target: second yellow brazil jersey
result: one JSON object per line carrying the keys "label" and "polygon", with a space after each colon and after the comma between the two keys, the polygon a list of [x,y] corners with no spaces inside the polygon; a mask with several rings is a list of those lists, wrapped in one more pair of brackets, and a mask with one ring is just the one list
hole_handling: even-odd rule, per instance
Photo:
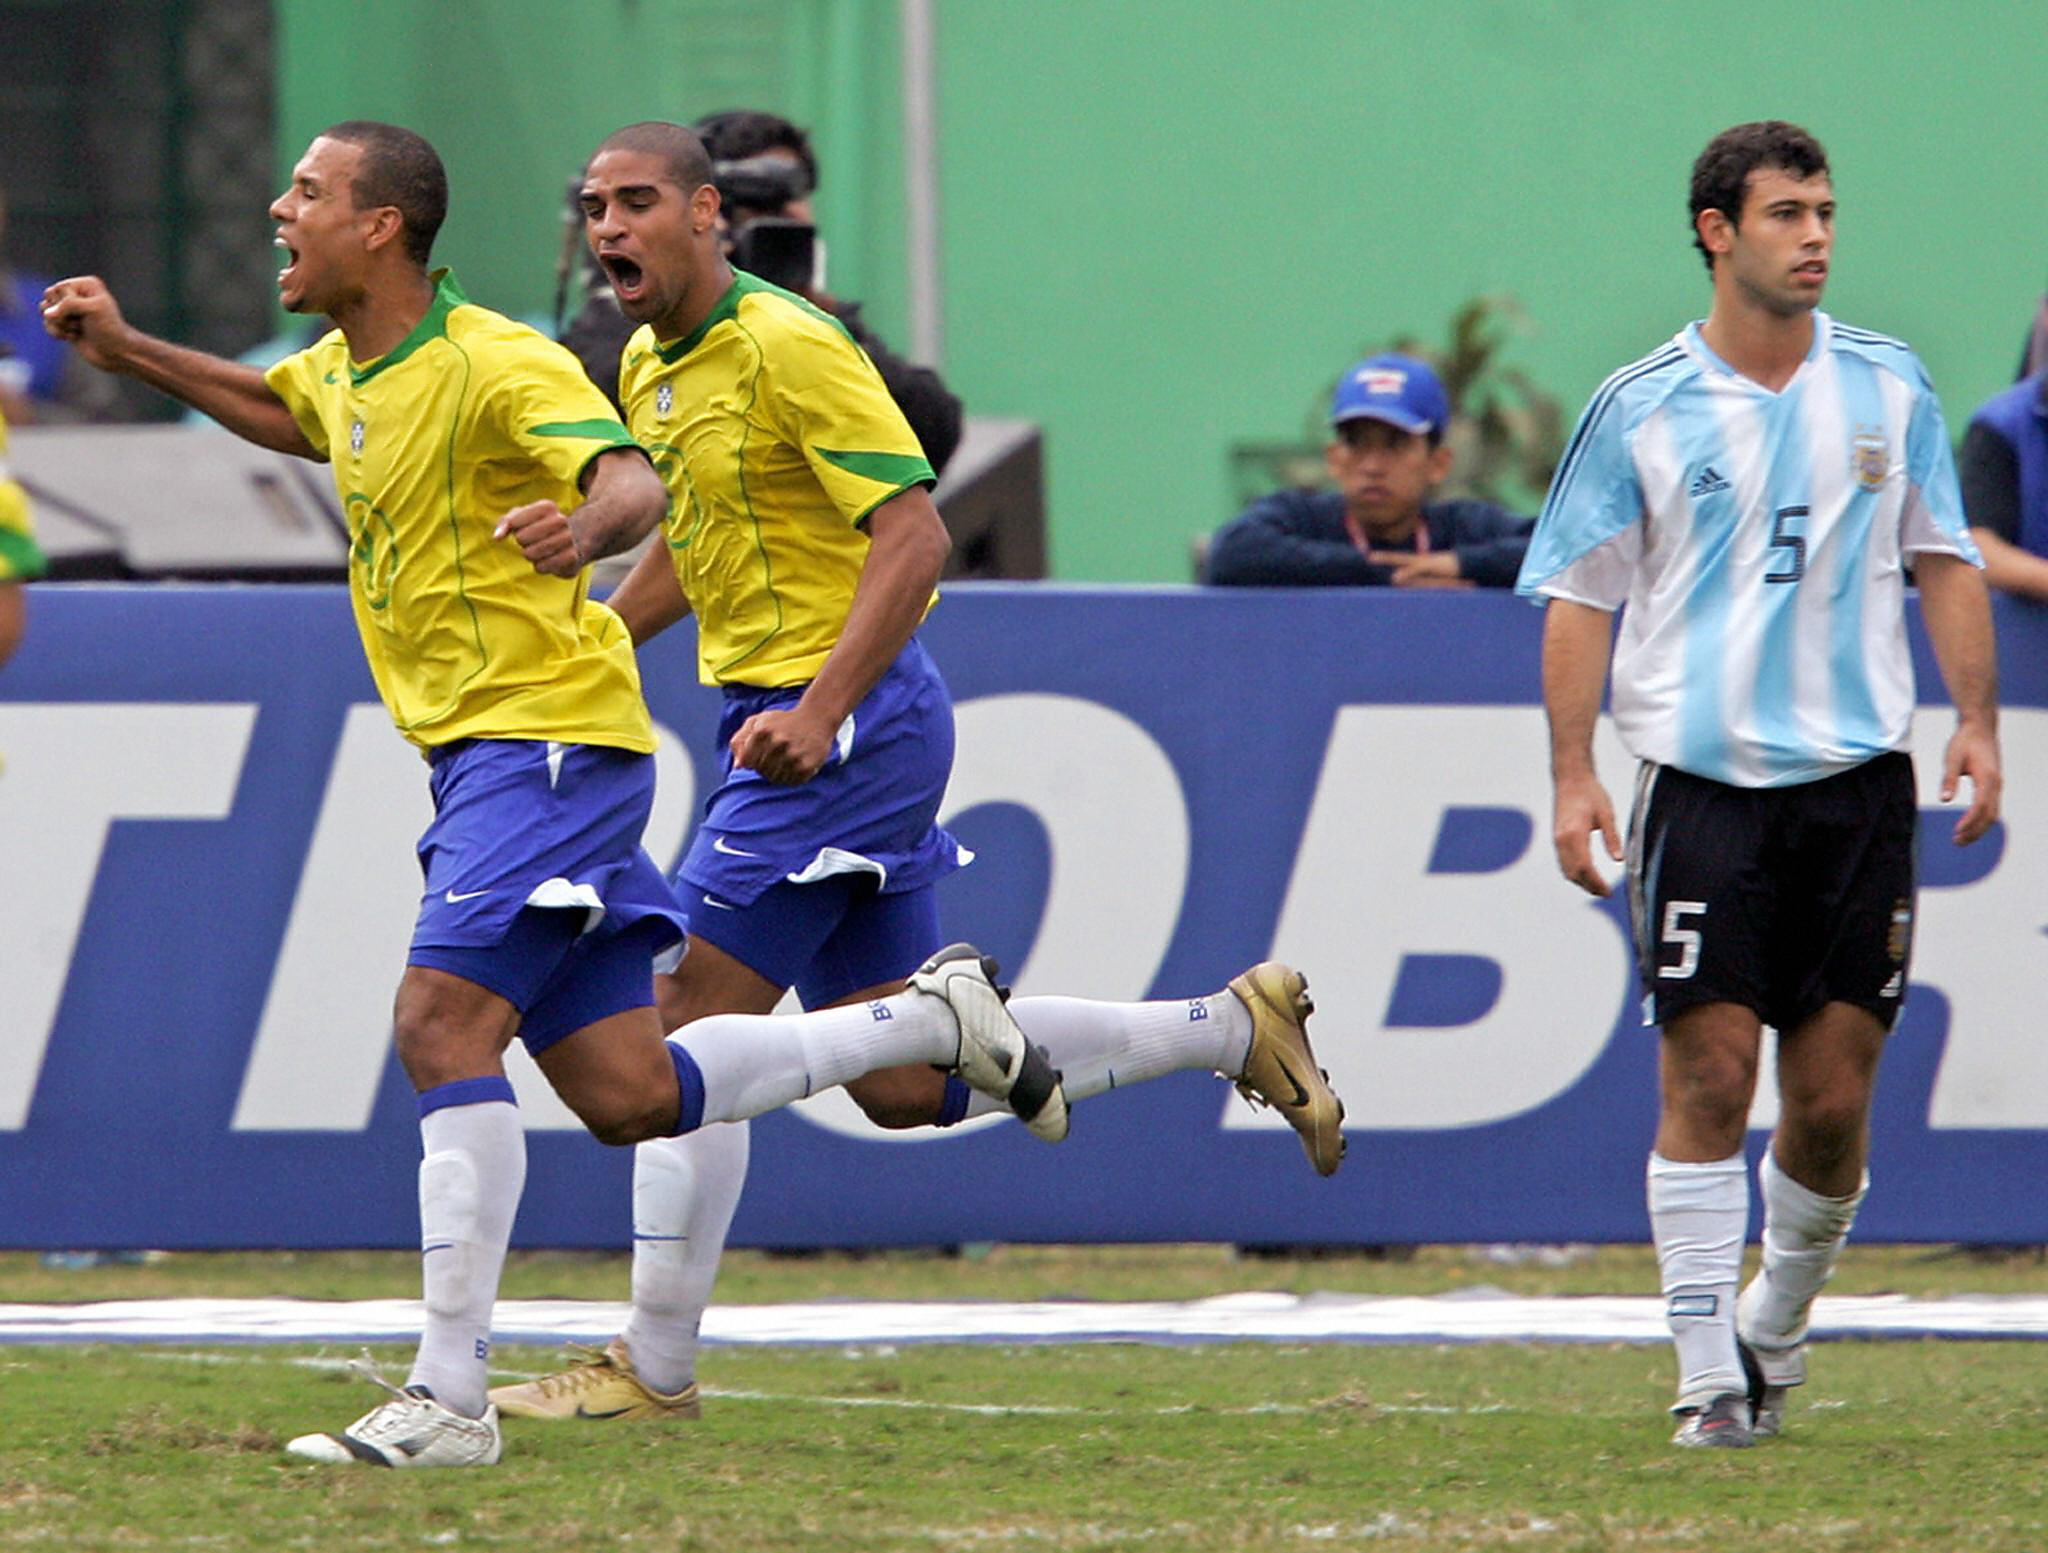
{"label": "second yellow brazil jersey", "polygon": [[682,591],[699,623],[699,675],[704,683],[782,688],[814,679],[841,634],[869,546],[860,522],[878,506],[910,487],[935,479],[920,446],[872,363],[840,323],[806,301],[738,271],[732,286],[700,327],[684,339],[660,343],[645,325],[628,341],[622,361],[621,393],[635,437],[648,450],[672,495],[665,536]]}
{"label": "second yellow brazil jersey", "polygon": [[448,272],[441,271],[432,308],[404,341],[377,361],[354,363],[338,330],[270,369],[266,377],[315,449],[330,459],[351,538],[350,587],[357,622],[376,685],[401,733],[427,749],[472,737],[585,743],[649,753],[655,745],[629,636],[615,614],[588,598],[587,572],[569,580],[536,573],[515,542],[492,537],[498,520],[516,507],[546,498],[571,511],[580,501],[579,478],[591,460],[608,449],[634,446],[625,428],[570,354],[532,329],[468,302]]}

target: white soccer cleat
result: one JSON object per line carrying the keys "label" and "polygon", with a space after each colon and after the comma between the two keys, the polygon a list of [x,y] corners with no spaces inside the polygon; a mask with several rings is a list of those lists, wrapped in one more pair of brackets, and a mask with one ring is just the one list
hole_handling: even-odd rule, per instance
{"label": "white soccer cleat", "polygon": [[310,1434],[291,1439],[285,1447],[290,1454],[322,1464],[361,1464],[394,1468],[460,1467],[497,1464],[503,1450],[497,1408],[489,1405],[481,1418],[465,1418],[424,1393],[394,1387],[366,1363],[352,1363],[353,1369],[391,1393],[391,1399],[366,1413],[342,1432]]}
{"label": "white soccer cleat", "polygon": [[908,979],[913,989],[944,1000],[954,1014],[961,1039],[954,1070],[969,1087],[1005,1102],[1034,1134],[1050,1142],[1059,1142],[1068,1134],[1069,1116],[1061,1078],[1041,1048],[1031,1044],[1005,1006],[1006,992],[995,985],[996,963],[969,944],[958,943],[938,951]]}

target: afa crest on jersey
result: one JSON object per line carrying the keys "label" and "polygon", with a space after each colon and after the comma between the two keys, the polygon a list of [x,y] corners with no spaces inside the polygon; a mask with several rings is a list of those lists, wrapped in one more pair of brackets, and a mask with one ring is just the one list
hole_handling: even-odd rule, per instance
{"label": "afa crest on jersey", "polygon": [[672,410],[674,394],[672,384],[665,382],[658,385],[655,400],[657,415],[664,417],[668,416]]}
{"label": "afa crest on jersey", "polygon": [[1882,431],[1866,429],[1857,433],[1852,444],[1852,469],[1861,487],[1867,491],[1878,491],[1883,485],[1890,469],[1889,447]]}
{"label": "afa crest on jersey", "polygon": [[364,450],[366,432],[365,423],[360,419],[355,419],[352,424],[350,432],[350,446],[352,454],[359,458]]}

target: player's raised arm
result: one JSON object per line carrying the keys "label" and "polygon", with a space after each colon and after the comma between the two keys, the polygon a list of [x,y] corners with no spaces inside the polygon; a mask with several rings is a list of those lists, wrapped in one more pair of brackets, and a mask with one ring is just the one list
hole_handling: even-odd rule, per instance
{"label": "player's raised arm", "polygon": [[131,376],[201,411],[242,437],[264,447],[310,459],[322,460],[282,400],[270,388],[260,370],[154,337],[127,323],[112,292],[98,276],[63,279],[45,290],[41,306],[46,330],[71,342],[88,364],[105,371]]}

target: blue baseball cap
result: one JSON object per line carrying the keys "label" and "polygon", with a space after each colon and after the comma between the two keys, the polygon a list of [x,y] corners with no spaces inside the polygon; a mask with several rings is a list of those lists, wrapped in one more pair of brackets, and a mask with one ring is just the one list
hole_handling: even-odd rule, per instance
{"label": "blue baseball cap", "polygon": [[1349,368],[1336,386],[1329,420],[1334,427],[1356,419],[1378,419],[1411,434],[1442,433],[1449,419],[1448,397],[1434,369],[1419,359],[1395,353],[1381,353]]}

